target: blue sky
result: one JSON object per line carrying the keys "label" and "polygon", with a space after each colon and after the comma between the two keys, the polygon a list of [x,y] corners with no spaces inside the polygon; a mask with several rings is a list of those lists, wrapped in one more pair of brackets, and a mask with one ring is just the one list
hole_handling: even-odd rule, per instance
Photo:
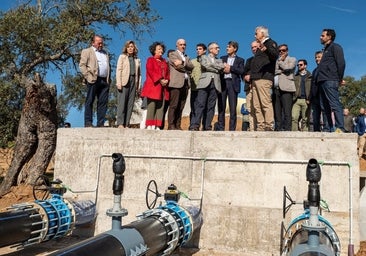
{"label": "blue sky", "polygon": [[[150,55],[147,47],[154,41],[163,41],[168,49],[174,49],[176,40],[180,38],[186,39],[187,45],[186,53],[193,58],[195,54],[195,45],[200,42],[207,43],[215,41],[222,47],[219,55],[224,55],[227,42],[233,40],[239,43],[238,55],[246,59],[251,56],[250,44],[254,39],[254,30],[256,26],[263,25],[269,28],[270,36],[279,44],[286,43],[289,47],[289,55],[294,57],[308,60],[308,69],[311,70],[315,67],[314,52],[322,48],[319,38],[323,28],[334,28],[337,34],[336,42],[343,46],[346,60],[346,75],[355,77],[357,79],[366,74],[366,21],[365,17],[366,11],[366,0],[352,0],[344,1],[336,0],[320,1],[316,0],[302,1],[256,1],[234,0],[229,1],[211,0],[186,0],[182,1],[168,0],[152,0],[151,5],[160,15],[163,19],[155,24],[155,32],[151,35],[146,35],[138,45],[140,51],[139,56],[142,61],[143,70],[145,70],[145,61]],[[122,38],[111,30],[109,36],[113,39],[107,46],[109,51],[118,56],[125,41],[132,38],[127,36]],[[83,127],[83,114],[72,109],[66,121],[72,122],[72,127]],[[2,10],[14,5],[13,0],[2,0]],[[51,75],[48,82],[60,84],[59,78]]]}

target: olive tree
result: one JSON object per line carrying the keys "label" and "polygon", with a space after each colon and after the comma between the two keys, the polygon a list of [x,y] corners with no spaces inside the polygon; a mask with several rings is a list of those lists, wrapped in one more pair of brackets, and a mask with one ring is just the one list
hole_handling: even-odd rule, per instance
{"label": "olive tree", "polygon": [[[8,192],[12,185],[23,183],[33,185],[38,176],[44,173],[54,152],[56,145],[56,132],[58,121],[58,114],[67,115],[67,106],[80,103],[84,93],[81,83],[81,78],[77,68],[81,49],[90,46],[92,36],[97,32],[103,36],[107,42],[110,38],[108,34],[99,33],[101,27],[109,27],[122,36],[127,32],[131,32],[137,40],[146,33],[153,32],[152,24],[160,18],[158,14],[150,8],[150,0],[28,0],[5,12],[0,12],[0,100],[5,109],[0,110],[1,124],[0,131],[4,132],[10,137],[17,127],[13,158],[8,171],[0,187],[0,196]],[[44,81],[47,72],[56,72],[60,74],[60,80],[63,84],[62,92],[57,93],[55,85],[51,85]],[[57,104],[57,94],[59,94],[59,102],[63,105]]]}

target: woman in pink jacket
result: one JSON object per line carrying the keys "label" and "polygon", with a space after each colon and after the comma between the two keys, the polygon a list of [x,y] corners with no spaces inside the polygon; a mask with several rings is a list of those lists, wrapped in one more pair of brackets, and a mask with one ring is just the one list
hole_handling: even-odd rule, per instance
{"label": "woman in pink jacket", "polygon": [[165,45],[160,42],[155,42],[149,47],[152,57],[147,58],[146,69],[146,80],[143,87],[142,91],[141,96],[147,98],[147,104],[146,127],[148,129],[154,129],[159,130],[162,125],[164,112],[164,108],[165,102],[169,100],[168,84],[170,79],[168,63],[166,61],[162,56],[165,51]]}

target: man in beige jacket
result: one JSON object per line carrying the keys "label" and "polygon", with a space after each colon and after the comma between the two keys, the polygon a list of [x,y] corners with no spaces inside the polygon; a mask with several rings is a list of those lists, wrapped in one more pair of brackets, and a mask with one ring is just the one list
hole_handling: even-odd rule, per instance
{"label": "man in beige jacket", "polygon": [[288,56],[288,47],[286,44],[282,44],[278,47],[279,53],[279,57],[276,62],[275,73],[274,93],[274,97],[275,131],[291,131],[292,116],[292,112],[293,96],[296,90],[294,79],[294,77],[296,66],[296,58]]}
{"label": "man in beige jacket", "polygon": [[186,45],[186,41],[183,39],[178,39],[176,43],[176,50],[171,52],[168,54],[169,60],[170,79],[169,86],[169,91],[170,95],[168,115],[168,130],[181,130],[181,122],[182,112],[184,108],[186,101],[190,84],[189,74],[194,67],[189,57],[185,53]]}
{"label": "man in beige jacket", "polygon": [[81,72],[84,78],[84,81],[87,87],[87,94],[85,103],[84,122],[84,127],[93,127],[93,106],[95,98],[97,98],[97,127],[103,127],[104,125],[107,108],[109,94],[110,76],[110,69],[109,56],[103,49],[103,38],[96,34],[93,38],[91,47],[82,50],[79,66]]}

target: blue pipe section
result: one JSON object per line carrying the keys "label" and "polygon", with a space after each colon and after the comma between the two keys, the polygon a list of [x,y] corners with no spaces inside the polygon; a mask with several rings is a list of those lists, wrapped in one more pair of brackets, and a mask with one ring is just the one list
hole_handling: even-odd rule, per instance
{"label": "blue pipe section", "polygon": [[183,245],[191,238],[193,231],[193,226],[190,215],[188,214],[186,210],[178,205],[177,202],[173,201],[167,201],[166,205],[158,207],[168,212],[174,216],[177,222],[177,223],[181,230],[177,246],[179,246]]}
{"label": "blue pipe section", "polygon": [[[64,200],[62,196],[57,194],[52,194],[51,198],[47,200],[37,200],[32,203],[26,203],[14,205],[7,209],[9,210],[0,214],[0,247],[11,245],[15,245],[19,249],[38,243],[60,237],[70,234],[74,226],[76,215],[83,217],[82,220],[85,224],[86,219],[90,219],[91,212],[96,212],[91,209],[96,206],[90,203],[78,202],[78,212],[75,212],[73,205],[66,200]],[[84,217],[82,206],[85,205],[89,207],[88,216]]]}
{"label": "blue pipe section", "polygon": [[44,239],[44,241],[63,236],[65,236],[70,233],[73,227],[73,223],[75,222],[74,217],[72,213],[72,208],[60,195],[56,194],[52,194],[51,198],[47,200],[38,200],[34,202],[41,206],[47,215],[48,223],[48,231]]}

